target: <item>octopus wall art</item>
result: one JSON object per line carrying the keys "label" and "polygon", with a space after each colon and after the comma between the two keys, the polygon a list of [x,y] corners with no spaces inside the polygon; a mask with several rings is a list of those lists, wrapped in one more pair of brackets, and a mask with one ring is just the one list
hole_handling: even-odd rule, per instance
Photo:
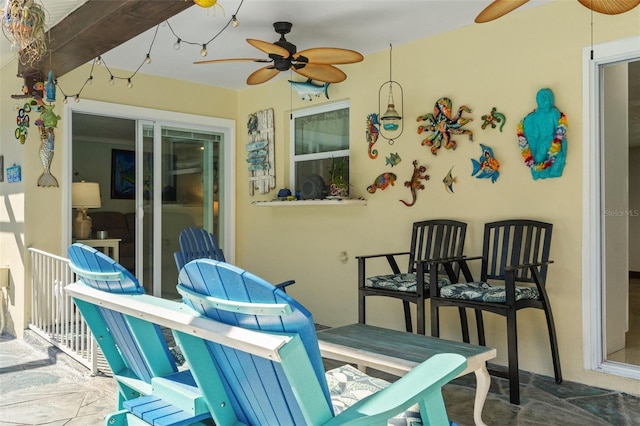
{"label": "octopus wall art", "polygon": [[422,141],[422,145],[430,146],[431,153],[436,156],[438,151],[441,147],[444,141],[444,149],[456,149],[457,143],[452,139],[452,135],[468,135],[470,141],[473,141],[473,132],[462,127],[473,120],[472,118],[462,118],[462,112],[473,112],[465,105],[459,107],[456,115],[452,117],[452,102],[450,98],[442,97],[436,101],[433,113],[428,113],[417,118],[418,123],[424,120],[425,124],[419,126],[417,131],[419,135],[425,132],[432,132],[429,136]]}

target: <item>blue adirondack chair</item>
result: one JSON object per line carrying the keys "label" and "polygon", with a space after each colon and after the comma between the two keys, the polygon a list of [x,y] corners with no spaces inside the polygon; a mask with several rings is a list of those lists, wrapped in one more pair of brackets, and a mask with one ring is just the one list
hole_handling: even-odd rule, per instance
{"label": "blue adirondack chair", "polygon": [[[180,272],[178,289],[185,303],[200,314],[217,322],[249,330],[257,330],[266,336],[287,336],[288,340],[277,350],[277,356],[266,357],[199,338],[197,334],[174,330],[174,335],[186,358],[195,380],[210,408],[214,421],[220,425],[386,425],[388,420],[397,415],[394,423],[407,416],[406,411],[418,404],[423,424],[436,425],[450,425],[440,389],[466,367],[465,357],[455,354],[442,354],[429,359],[393,384],[370,378],[351,366],[347,366],[325,373],[318,345],[313,319],[309,311],[281,290],[262,279],[233,265],[208,259],[201,259],[187,263]],[[375,392],[368,397],[361,399],[364,392]]]}
{"label": "blue adirondack chair", "polygon": [[174,253],[174,257],[179,272],[186,263],[192,260],[202,258],[206,258],[213,259],[225,262],[225,257],[223,251],[219,246],[216,237],[211,233],[199,227],[191,227],[183,229],[180,233],[179,238],[180,251]]}
{"label": "blue adirondack chair", "polygon": [[[179,236],[180,251],[174,253],[174,258],[179,272],[188,262],[197,259],[206,258],[226,262],[224,254],[217,241],[216,237],[211,233],[199,227],[190,227],[182,230]],[[286,291],[286,287],[296,282],[293,280],[288,280],[275,285]]]}
{"label": "blue adirondack chair", "polygon": [[[166,392],[179,395],[171,408],[171,415],[164,414],[166,424],[190,424],[198,420],[210,418],[210,414],[194,381],[189,370],[179,371],[162,332],[158,325],[102,307],[97,304],[75,298],[74,301],[90,328],[116,380],[118,392],[117,403],[118,409],[126,411],[126,407],[129,402],[154,393],[154,388],[163,387]],[[93,248],[76,242],[68,248],[70,267],[77,277],[79,283],[108,294],[129,295],[141,300],[163,300],[144,294],[144,289],[129,271],[109,257]]]}

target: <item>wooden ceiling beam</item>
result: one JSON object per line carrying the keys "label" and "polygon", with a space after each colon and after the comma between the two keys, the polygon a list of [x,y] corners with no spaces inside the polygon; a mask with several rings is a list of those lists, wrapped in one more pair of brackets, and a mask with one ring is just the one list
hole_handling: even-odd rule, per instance
{"label": "wooden ceiling beam", "polygon": [[48,31],[46,36],[47,44],[47,52],[40,62],[33,66],[18,64],[18,76],[47,75],[49,70],[53,70],[55,76],[59,77],[103,54],[190,7],[195,3],[189,0],[108,0],[89,0]]}

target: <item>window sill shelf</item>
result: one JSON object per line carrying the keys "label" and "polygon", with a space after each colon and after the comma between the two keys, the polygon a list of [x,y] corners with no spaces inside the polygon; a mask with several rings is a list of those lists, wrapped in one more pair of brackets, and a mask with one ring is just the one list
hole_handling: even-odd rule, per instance
{"label": "window sill shelf", "polygon": [[358,198],[360,199],[323,199],[305,200],[283,201],[278,200],[268,201],[256,201],[252,202],[253,205],[259,207],[281,207],[279,206],[288,207],[311,206],[319,206],[317,205],[327,206],[331,205],[336,206],[352,206],[357,205],[366,206],[367,203],[365,199]]}

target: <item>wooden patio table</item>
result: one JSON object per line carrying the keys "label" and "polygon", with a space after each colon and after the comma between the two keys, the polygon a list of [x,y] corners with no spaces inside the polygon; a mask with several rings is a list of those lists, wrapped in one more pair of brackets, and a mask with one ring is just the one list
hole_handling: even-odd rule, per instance
{"label": "wooden patio table", "polygon": [[496,349],[492,348],[389,329],[362,324],[352,324],[346,326],[336,327],[318,331],[317,335],[322,356],[327,358],[355,364],[363,371],[368,367],[399,376],[404,375],[417,365],[434,355],[441,353],[457,353],[466,357],[467,367],[459,376],[474,372],[477,380],[474,407],[474,421],[477,426],[486,426],[481,417],[482,411],[490,385],[490,378],[485,362],[496,357]]}

